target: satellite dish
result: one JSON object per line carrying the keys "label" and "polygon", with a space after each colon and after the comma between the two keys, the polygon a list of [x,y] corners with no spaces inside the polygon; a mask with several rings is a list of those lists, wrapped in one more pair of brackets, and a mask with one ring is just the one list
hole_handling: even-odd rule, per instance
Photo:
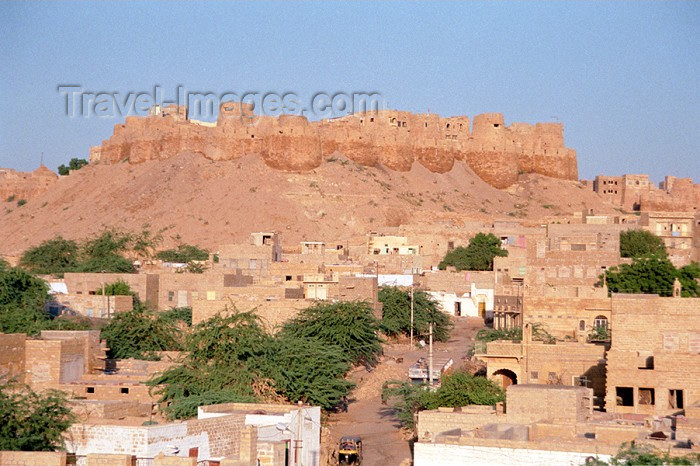
{"label": "satellite dish", "polygon": [[282,431],[288,430],[288,425],[285,424],[281,422],[279,423],[277,423],[275,427],[276,427],[277,430]]}

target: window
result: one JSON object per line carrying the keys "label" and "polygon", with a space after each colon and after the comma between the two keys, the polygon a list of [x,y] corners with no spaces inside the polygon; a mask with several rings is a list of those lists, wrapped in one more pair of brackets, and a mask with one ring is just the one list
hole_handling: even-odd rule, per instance
{"label": "window", "polygon": [[292,276],[290,275],[286,275],[285,277],[285,281],[292,281]]}
{"label": "window", "polygon": [[594,320],[594,327],[597,328],[607,329],[608,327],[608,320],[605,316],[599,315]]}
{"label": "window", "polygon": [[538,380],[539,375],[538,372],[539,371],[531,371],[530,374],[530,378],[533,380]]}
{"label": "window", "polygon": [[121,387],[123,388],[120,388],[120,393],[123,394],[129,394],[129,388],[125,387]]}
{"label": "window", "polygon": [[638,393],[638,403],[641,405],[655,405],[655,390],[652,388],[639,388]]}
{"label": "window", "polygon": [[95,388],[93,387],[86,387],[86,393],[95,393]]}
{"label": "window", "polygon": [[683,409],[684,407],[683,390],[671,389],[669,391],[669,409]]}
{"label": "window", "polygon": [[617,406],[634,406],[634,397],[633,395],[634,391],[632,387],[616,387],[616,402]]}
{"label": "window", "polygon": [[174,291],[169,291],[168,294],[168,301],[173,301],[174,299]]}
{"label": "window", "polygon": [[579,325],[579,330],[581,331],[585,331],[585,320],[580,320]]}

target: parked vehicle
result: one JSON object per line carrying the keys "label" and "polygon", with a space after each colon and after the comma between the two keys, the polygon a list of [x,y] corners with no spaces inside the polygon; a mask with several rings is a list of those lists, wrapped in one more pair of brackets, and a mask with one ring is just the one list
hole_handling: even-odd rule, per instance
{"label": "parked vehicle", "polygon": [[339,465],[360,465],[362,461],[362,441],[360,436],[344,436],[339,440],[338,455]]}
{"label": "parked vehicle", "polygon": [[[411,366],[408,371],[408,376],[413,382],[418,383],[429,382],[429,362],[428,358],[421,357],[418,361]],[[453,361],[451,358],[447,359],[443,358],[434,358],[433,365],[433,381],[439,383],[443,374],[449,371],[453,365]]]}

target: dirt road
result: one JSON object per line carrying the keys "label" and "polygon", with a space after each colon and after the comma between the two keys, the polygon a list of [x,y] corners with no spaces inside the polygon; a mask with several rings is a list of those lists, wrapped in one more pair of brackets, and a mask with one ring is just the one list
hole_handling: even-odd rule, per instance
{"label": "dirt road", "polygon": [[[363,438],[364,450],[363,466],[395,466],[412,459],[412,451],[408,440],[402,434],[399,423],[391,409],[381,403],[381,387],[385,381],[394,379],[405,380],[409,366],[419,358],[428,356],[428,348],[411,348],[406,344],[385,344],[385,354],[380,364],[370,372],[363,369],[352,372],[351,377],[357,384],[357,388],[353,391],[348,408],[348,412],[331,414],[328,424],[331,432],[332,445],[337,445],[339,438],[344,435],[358,435]],[[483,327],[483,320],[474,318],[460,318],[454,320],[455,327],[448,342],[434,344],[434,358],[453,358],[456,367],[461,367],[465,362],[467,351],[477,330]],[[402,362],[395,362],[402,358]]]}

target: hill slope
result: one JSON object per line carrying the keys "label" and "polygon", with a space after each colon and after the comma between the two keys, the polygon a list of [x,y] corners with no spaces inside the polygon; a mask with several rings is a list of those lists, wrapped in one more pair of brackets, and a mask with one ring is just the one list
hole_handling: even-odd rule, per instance
{"label": "hill slope", "polygon": [[186,242],[212,248],[224,243],[244,241],[252,231],[281,231],[286,241],[345,239],[382,227],[450,220],[458,223],[466,219],[485,220],[518,218],[537,224],[544,215],[570,213],[587,207],[610,212],[597,194],[582,188],[578,182],[552,179],[536,175],[526,175],[507,191],[494,188],[475,175],[466,164],[455,164],[451,171],[441,174],[430,172],[417,162],[409,172],[396,172],[379,166],[372,168],[359,165],[343,157],[329,157],[316,169],[303,173],[291,173],[270,169],[259,157],[249,156],[230,161],[212,161],[194,153],[183,152],[169,159],[138,164],[94,164],[61,178],[51,189],[20,207],[6,202],[0,213],[0,254],[15,255],[28,247],[60,234],[67,238],[84,238],[109,227],[133,231],[148,225],[152,231],[165,229],[166,244],[173,244],[176,236]]}

